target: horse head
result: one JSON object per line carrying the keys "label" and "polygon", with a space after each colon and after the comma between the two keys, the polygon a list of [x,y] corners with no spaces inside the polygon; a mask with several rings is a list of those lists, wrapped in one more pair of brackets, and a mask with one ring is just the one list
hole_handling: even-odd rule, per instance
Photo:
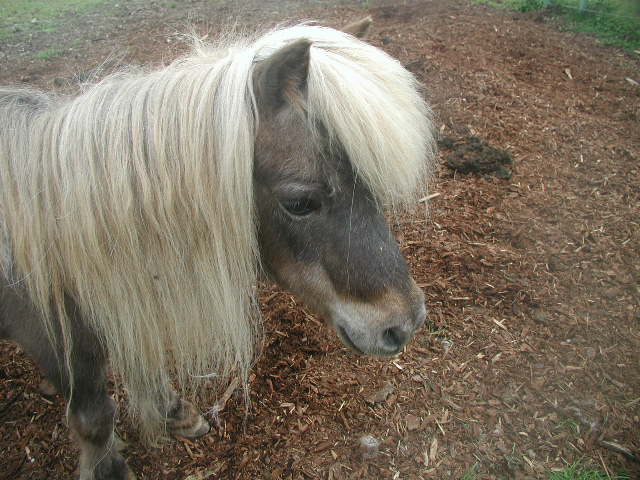
{"label": "horse head", "polygon": [[[384,216],[382,201],[363,177],[339,138],[333,138],[328,132],[332,127],[309,115],[309,69],[313,67],[311,42],[303,39],[285,45],[256,67],[253,77],[259,119],[255,147],[254,180],[260,254],[263,267],[278,283],[298,296],[316,313],[329,321],[344,344],[361,354],[386,356],[398,354],[426,320],[425,296],[410,275],[405,261]],[[359,99],[374,106],[380,99],[372,96]],[[323,92],[330,95],[340,95],[344,92]],[[419,144],[424,138],[411,139]],[[374,136],[386,133],[371,131]],[[345,115],[361,113],[356,110]]]}

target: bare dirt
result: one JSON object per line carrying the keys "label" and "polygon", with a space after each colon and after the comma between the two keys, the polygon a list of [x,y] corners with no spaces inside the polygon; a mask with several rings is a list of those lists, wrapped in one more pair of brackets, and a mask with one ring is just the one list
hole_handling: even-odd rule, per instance
{"label": "bare dirt", "polygon": [[[443,137],[475,137],[513,157],[511,179],[461,174],[442,167],[433,186],[428,218],[421,207],[394,220],[404,254],[427,296],[433,327],[422,331],[402,356],[392,360],[361,358],[349,352],[295,298],[270,286],[261,295],[267,330],[264,352],[251,383],[252,408],[245,421],[241,398],[231,397],[211,434],[197,441],[177,439],[156,450],[143,449],[125,418],[117,427],[128,444],[125,453],[138,477],[152,479],[458,479],[474,470],[478,479],[546,478],[548,471],[578,460],[609,474],[622,471],[640,479],[640,197],[640,86],[639,55],[604,47],[590,37],[564,32],[541,17],[498,11],[457,0],[408,0],[365,9],[360,2],[230,1],[139,2],[125,0],[102,11],[66,18],[60,32],[27,36],[17,32],[0,47],[0,84],[22,84],[70,93],[99,63],[110,69],[129,63],[159,64],[186,50],[175,34],[191,23],[211,36],[233,22],[252,28],[290,20],[315,19],[335,27],[370,14],[375,19],[370,41],[400,59],[425,84]],[[77,452],[68,438],[62,398],[42,396],[37,386],[42,378],[18,346],[2,342],[0,352],[0,479],[70,478],[76,466]],[[64,55],[47,60],[35,59],[33,54],[54,45],[64,47]],[[359,447],[364,434],[379,440],[378,453]],[[200,399],[203,410],[217,401],[215,396]]]}

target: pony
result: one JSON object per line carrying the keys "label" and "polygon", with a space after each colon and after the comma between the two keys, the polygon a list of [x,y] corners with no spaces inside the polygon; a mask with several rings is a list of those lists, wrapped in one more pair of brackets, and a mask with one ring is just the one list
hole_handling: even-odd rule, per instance
{"label": "pony", "polygon": [[247,397],[248,375],[258,353],[262,334],[256,295],[256,280],[266,276],[302,299],[312,311],[326,319],[346,346],[364,355],[396,356],[426,319],[425,297],[410,274],[385,217],[385,211],[397,212],[425,193],[435,154],[432,114],[415,79],[398,61],[350,33],[316,25],[305,24],[272,30],[255,37],[230,36],[214,46],[196,40],[190,54],[154,71],[125,71],[112,74],[71,98],[25,89],[0,89],[0,336],[21,343],[67,402],[67,422],[80,447],[79,474],[81,480],[135,478],[117,448],[114,430],[115,403],[107,392],[107,361],[127,394],[130,416],[138,423],[145,441],[153,442],[167,433],[195,437],[208,433],[209,423],[186,398],[205,379],[221,387],[238,377]]}

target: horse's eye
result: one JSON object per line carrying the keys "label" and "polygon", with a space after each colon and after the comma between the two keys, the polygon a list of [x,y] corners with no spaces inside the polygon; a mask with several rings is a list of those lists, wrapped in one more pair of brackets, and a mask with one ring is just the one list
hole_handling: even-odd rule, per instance
{"label": "horse's eye", "polygon": [[304,197],[302,198],[282,201],[281,204],[284,209],[291,215],[298,217],[303,217],[308,215],[319,209],[321,207],[321,203],[318,200],[311,197]]}

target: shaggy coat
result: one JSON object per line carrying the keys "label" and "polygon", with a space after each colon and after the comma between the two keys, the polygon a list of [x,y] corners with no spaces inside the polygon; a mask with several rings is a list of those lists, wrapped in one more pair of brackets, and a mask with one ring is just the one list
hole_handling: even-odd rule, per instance
{"label": "shaggy coat", "polygon": [[398,208],[416,198],[430,173],[434,147],[430,113],[411,74],[384,52],[337,30],[305,25],[272,31],[254,41],[230,40],[221,48],[197,43],[192,54],[155,72],[113,74],[72,100],[24,90],[0,90],[0,257],[5,278],[26,291],[50,333],[62,332],[66,365],[74,351],[65,306],[71,297],[108,353],[111,365],[128,393],[131,415],[139,420],[148,439],[162,432],[164,416],[158,410],[158,398],[168,397],[172,377],[185,389],[204,376],[222,382],[238,374],[245,385],[260,342],[260,324],[254,289],[260,264],[257,243],[253,182],[254,146],[259,114],[252,72],[277,49],[300,38],[310,41],[307,89],[298,106],[305,114],[309,136],[324,136],[345,151],[356,173],[382,205]]}

